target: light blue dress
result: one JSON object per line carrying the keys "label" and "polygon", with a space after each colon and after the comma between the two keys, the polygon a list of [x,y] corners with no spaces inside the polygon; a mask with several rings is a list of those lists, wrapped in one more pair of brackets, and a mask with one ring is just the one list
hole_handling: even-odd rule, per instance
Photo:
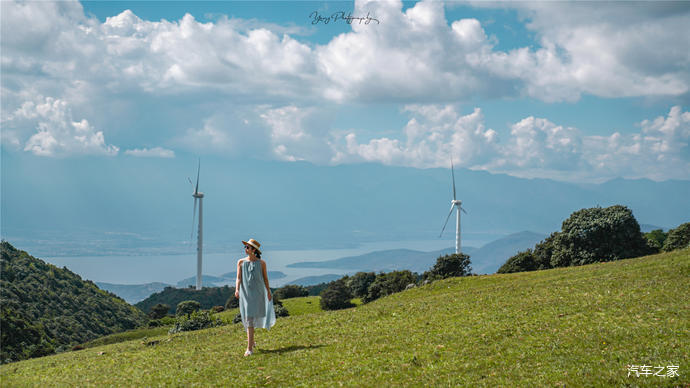
{"label": "light blue dress", "polygon": [[247,260],[241,262],[241,274],[239,306],[243,324],[245,328],[249,327],[270,329],[275,323],[276,319],[273,304],[273,302],[268,300],[264,280],[262,268],[260,259],[254,262]]}

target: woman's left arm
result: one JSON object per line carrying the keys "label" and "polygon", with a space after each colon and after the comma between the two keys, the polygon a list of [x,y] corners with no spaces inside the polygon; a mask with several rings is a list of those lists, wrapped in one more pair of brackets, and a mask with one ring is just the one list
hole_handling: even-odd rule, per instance
{"label": "woman's left arm", "polygon": [[266,265],[265,261],[262,260],[261,262],[264,281],[267,292],[268,300],[271,301],[272,299],[272,295],[270,290],[268,278],[267,273]]}

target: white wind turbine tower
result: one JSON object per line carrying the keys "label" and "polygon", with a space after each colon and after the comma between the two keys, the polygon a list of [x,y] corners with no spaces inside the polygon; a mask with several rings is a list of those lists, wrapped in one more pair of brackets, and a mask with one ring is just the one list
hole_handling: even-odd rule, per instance
{"label": "white wind turbine tower", "polygon": [[[202,258],[203,236],[203,202],[204,194],[198,191],[199,184],[200,162],[199,160],[196,185],[193,195],[194,201],[193,222],[193,226],[196,219],[197,199],[198,201],[199,214],[198,223],[197,255],[196,290],[202,290]],[[192,181],[188,178],[190,185]],[[193,227],[192,229],[192,238],[193,236]]]}
{"label": "white wind turbine tower", "polygon": [[467,213],[462,206],[462,201],[456,199],[456,191],[454,175],[454,169],[451,157],[451,165],[453,188],[453,199],[451,202],[451,208],[442,230],[439,236],[440,238],[447,225],[449,219],[453,212],[454,208],[458,209],[457,210],[456,229],[456,239],[455,250],[456,254],[461,254],[461,211]]}

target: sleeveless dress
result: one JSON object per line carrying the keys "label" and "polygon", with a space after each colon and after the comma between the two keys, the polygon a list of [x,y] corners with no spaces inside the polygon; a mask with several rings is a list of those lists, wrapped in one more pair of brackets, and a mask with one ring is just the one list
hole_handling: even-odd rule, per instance
{"label": "sleeveless dress", "polygon": [[249,327],[270,329],[275,323],[276,319],[273,304],[273,302],[268,300],[264,280],[262,268],[260,259],[254,262],[246,260],[241,263],[241,274],[239,306],[243,324],[245,328]]}

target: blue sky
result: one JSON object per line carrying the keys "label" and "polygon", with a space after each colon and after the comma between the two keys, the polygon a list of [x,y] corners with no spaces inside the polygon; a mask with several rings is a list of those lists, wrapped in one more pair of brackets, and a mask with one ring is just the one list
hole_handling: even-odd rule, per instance
{"label": "blue sky", "polygon": [[[26,153],[38,158],[91,158],[213,156],[285,161],[301,160],[324,166],[366,162],[419,168],[446,167],[451,156],[461,168],[573,182],[600,182],[617,177],[658,179],[690,179],[690,65],[690,2],[517,2],[501,3],[479,2],[224,2],[145,1],[137,2],[2,2],[2,152]],[[319,21],[314,16],[332,17],[337,14],[374,18],[367,24],[364,19]]]}

